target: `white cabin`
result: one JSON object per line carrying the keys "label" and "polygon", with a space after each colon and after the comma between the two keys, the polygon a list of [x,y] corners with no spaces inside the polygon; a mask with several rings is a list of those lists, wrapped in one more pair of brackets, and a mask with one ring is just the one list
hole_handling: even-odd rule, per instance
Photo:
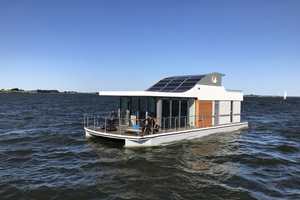
{"label": "white cabin", "polygon": [[[124,125],[132,119],[144,119],[149,113],[154,118],[171,118],[164,124],[160,119],[157,124],[164,128],[175,126],[175,119],[184,119],[184,117],[188,117],[188,124],[191,126],[195,125],[199,127],[232,123],[241,121],[241,103],[243,100],[243,95],[242,91],[232,90],[228,91],[221,85],[223,73],[212,73],[210,74],[182,76],[171,76],[161,79],[145,91],[131,91],[122,92],[118,91],[110,92],[101,91],[98,95],[105,96],[120,96],[120,107],[119,112],[120,118],[127,119],[122,122]],[[205,118],[196,118],[193,116],[202,116]],[[179,120],[176,125],[182,124]]]}

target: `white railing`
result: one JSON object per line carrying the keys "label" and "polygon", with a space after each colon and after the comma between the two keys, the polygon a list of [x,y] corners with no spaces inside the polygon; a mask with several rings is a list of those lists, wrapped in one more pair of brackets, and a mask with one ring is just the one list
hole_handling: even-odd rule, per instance
{"label": "white railing", "polygon": [[243,93],[243,91],[241,90],[227,89],[225,90],[228,92],[234,92]]}
{"label": "white railing", "polygon": [[[174,117],[153,118],[149,119],[139,119],[119,118],[114,122],[113,127],[115,127],[114,134],[131,134],[140,136],[142,134],[143,136],[142,130],[144,126],[146,130],[146,124],[149,124],[150,129],[152,133],[155,132],[165,132],[175,130],[175,131],[179,130],[194,129],[204,127],[211,126],[214,116],[210,116],[192,115],[194,116]],[[112,132],[106,129],[109,125],[109,118],[107,113],[88,113],[84,115],[84,127],[96,131],[107,133]],[[212,118],[211,123],[207,123],[204,118]]]}

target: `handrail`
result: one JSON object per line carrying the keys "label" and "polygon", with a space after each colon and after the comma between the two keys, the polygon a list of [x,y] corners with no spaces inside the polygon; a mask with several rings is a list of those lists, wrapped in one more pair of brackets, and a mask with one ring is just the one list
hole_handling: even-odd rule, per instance
{"label": "handrail", "polygon": [[230,89],[226,89],[227,92],[237,92],[242,93],[244,91],[240,90]]}
{"label": "handrail", "polygon": [[[159,130],[166,132],[173,129],[175,130],[182,129],[194,128],[194,129],[207,126],[204,121],[205,118],[214,118],[214,116],[192,115],[193,116],[174,117],[170,117],[154,118],[157,119],[157,125],[159,128]],[[109,117],[104,116],[108,116],[107,112],[105,113],[88,113],[84,114],[84,126],[85,128],[89,128],[95,131],[97,130],[107,133],[106,128],[108,124]],[[120,136],[121,135],[129,128],[133,125],[139,125],[139,128],[143,127],[144,122],[145,124],[145,119],[136,119],[122,118],[118,118],[118,125],[117,125]],[[201,124],[200,126],[200,122],[201,120]],[[151,126],[153,127],[153,123]],[[138,135],[139,137],[139,133],[138,131]]]}

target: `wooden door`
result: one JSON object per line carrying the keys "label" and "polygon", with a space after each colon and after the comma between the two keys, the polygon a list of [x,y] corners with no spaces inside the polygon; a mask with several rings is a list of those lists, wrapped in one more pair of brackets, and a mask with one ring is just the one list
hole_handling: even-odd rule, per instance
{"label": "wooden door", "polygon": [[[196,100],[196,127],[202,127],[211,126],[212,124],[212,109],[213,101],[204,101]],[[203,119],[202,117],[203,115]]]}

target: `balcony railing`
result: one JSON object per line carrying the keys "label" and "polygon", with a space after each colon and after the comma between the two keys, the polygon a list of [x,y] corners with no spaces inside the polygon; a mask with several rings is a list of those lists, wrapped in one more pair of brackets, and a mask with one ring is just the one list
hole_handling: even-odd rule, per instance
{"label": "balcony railing", "polygon": [[125,134],[142,135],[142,128],[147,124],[150,128],[151,134],[156,133],[163,133],[173,131],[192,129],[211,126],[214,116],[207,116],[197,115],[177,117],[173,117],[153,118],[151,120],[143,119],[138,119],[126,117],[127,118],[117,118],[113,125],[118,130],[113,130],[111,131],[107,130],[107,126],[109,126],[109,118],[107,113],[88,113],[84,115],[84,127],[92,130],[107,133],[121,134],[119,135]]}

